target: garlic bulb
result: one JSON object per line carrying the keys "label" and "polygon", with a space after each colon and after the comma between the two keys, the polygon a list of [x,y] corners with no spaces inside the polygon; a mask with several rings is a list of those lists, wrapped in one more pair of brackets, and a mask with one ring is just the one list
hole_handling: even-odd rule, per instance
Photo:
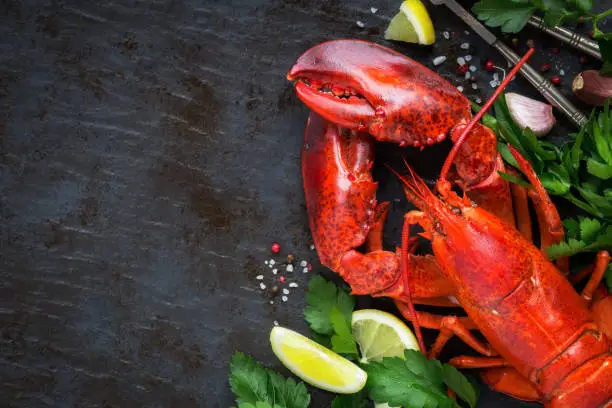
{"label": "garlic bulb", "polygon": [[507,105],[514,121],[518,124],[521,129],[530,128],[536,136],[542,136],[548,133],[556,122],[552,112],[552,106],[548,104],[532,99],[516,93],[507,93],[505,96]]}

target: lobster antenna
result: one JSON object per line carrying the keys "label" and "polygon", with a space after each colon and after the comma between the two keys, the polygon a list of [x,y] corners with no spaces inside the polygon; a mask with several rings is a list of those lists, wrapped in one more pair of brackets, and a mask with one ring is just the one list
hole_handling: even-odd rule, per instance
{"label": "lobster antenna", "polygon": [[535,50],[534,48],[530,48],[527,52],[518,62],[510,72],[504,79],[500,85],[464,129],[451,150],[444,163],[440,176],[439,181],[446,181],[446,177],[454,160],[460,148],[473,128],[477,124],[499,96],[504,89],[519,71],[523,64],[525,64]]}

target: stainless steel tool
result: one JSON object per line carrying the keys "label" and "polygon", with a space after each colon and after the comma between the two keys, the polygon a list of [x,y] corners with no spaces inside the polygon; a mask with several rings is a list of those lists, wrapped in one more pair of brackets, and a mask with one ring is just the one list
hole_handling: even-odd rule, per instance
{"label": "stainless steel tool", "polygon": [[[582,126],[588,119],[582,112],[545,78],[538,73],[534,68],[527,64],[525,64],[521,67],[520,72],[543,96],[550,104],[558,109],[578,126]],[[467,24],[482,38],[489,44],[498,50],[510,63],[515,64],[520,60],[520,56],[515,53],[512,49],[497,39],[493,33],[491,32],[466,10],[454,0],[430,0],[433,5],[445,5],[458,16]]]}
{"label": "stainless steel tool", "polygon": [[542,18],[535,16],[531,16],[527,23],[558,39],[572,47],[601,61],[602,59],[598,43],[586,36],[577,33],[569,29],[562,27],[555,27],[551,28],[546,26]]}

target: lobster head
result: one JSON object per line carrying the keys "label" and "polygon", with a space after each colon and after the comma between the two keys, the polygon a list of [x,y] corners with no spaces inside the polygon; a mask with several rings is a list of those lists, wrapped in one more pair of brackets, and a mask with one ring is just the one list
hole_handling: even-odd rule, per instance
{"label": "lobster head", "polygon": [[423,147],[442,141],[454,125],[470,119],[470,101],[451,84],[429,69],[402,54],[377,44],[358,40],[334,40],[317,45],[302,54],[287,76],[289,80],[296,82],[297,95],[308,107],[331,122],[354,130],[367,131],[378,140],[419,147]]}

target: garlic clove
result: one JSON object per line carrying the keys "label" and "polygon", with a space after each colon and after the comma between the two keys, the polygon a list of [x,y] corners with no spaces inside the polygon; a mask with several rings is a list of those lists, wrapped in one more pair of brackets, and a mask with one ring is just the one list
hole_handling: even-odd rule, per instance
{"label": "garlic clove", "polygon": [[578,74],[574,79],[572,83],[572,90],[577,97],[586,104],[593,106],[603,105],[607,98],[612,98],[612,77],[601,76],[597,70],[587,70]]}
{"label": "garlic clove", "polygon": [[538,101],[516,93],[507,93],[505,96],[506,102],[513,120],[518,124],[521,129],[530,128],[536,136],[542,136],[548,133],[552,128],[556,122],[556,120],[553,114],[551,105]]}

